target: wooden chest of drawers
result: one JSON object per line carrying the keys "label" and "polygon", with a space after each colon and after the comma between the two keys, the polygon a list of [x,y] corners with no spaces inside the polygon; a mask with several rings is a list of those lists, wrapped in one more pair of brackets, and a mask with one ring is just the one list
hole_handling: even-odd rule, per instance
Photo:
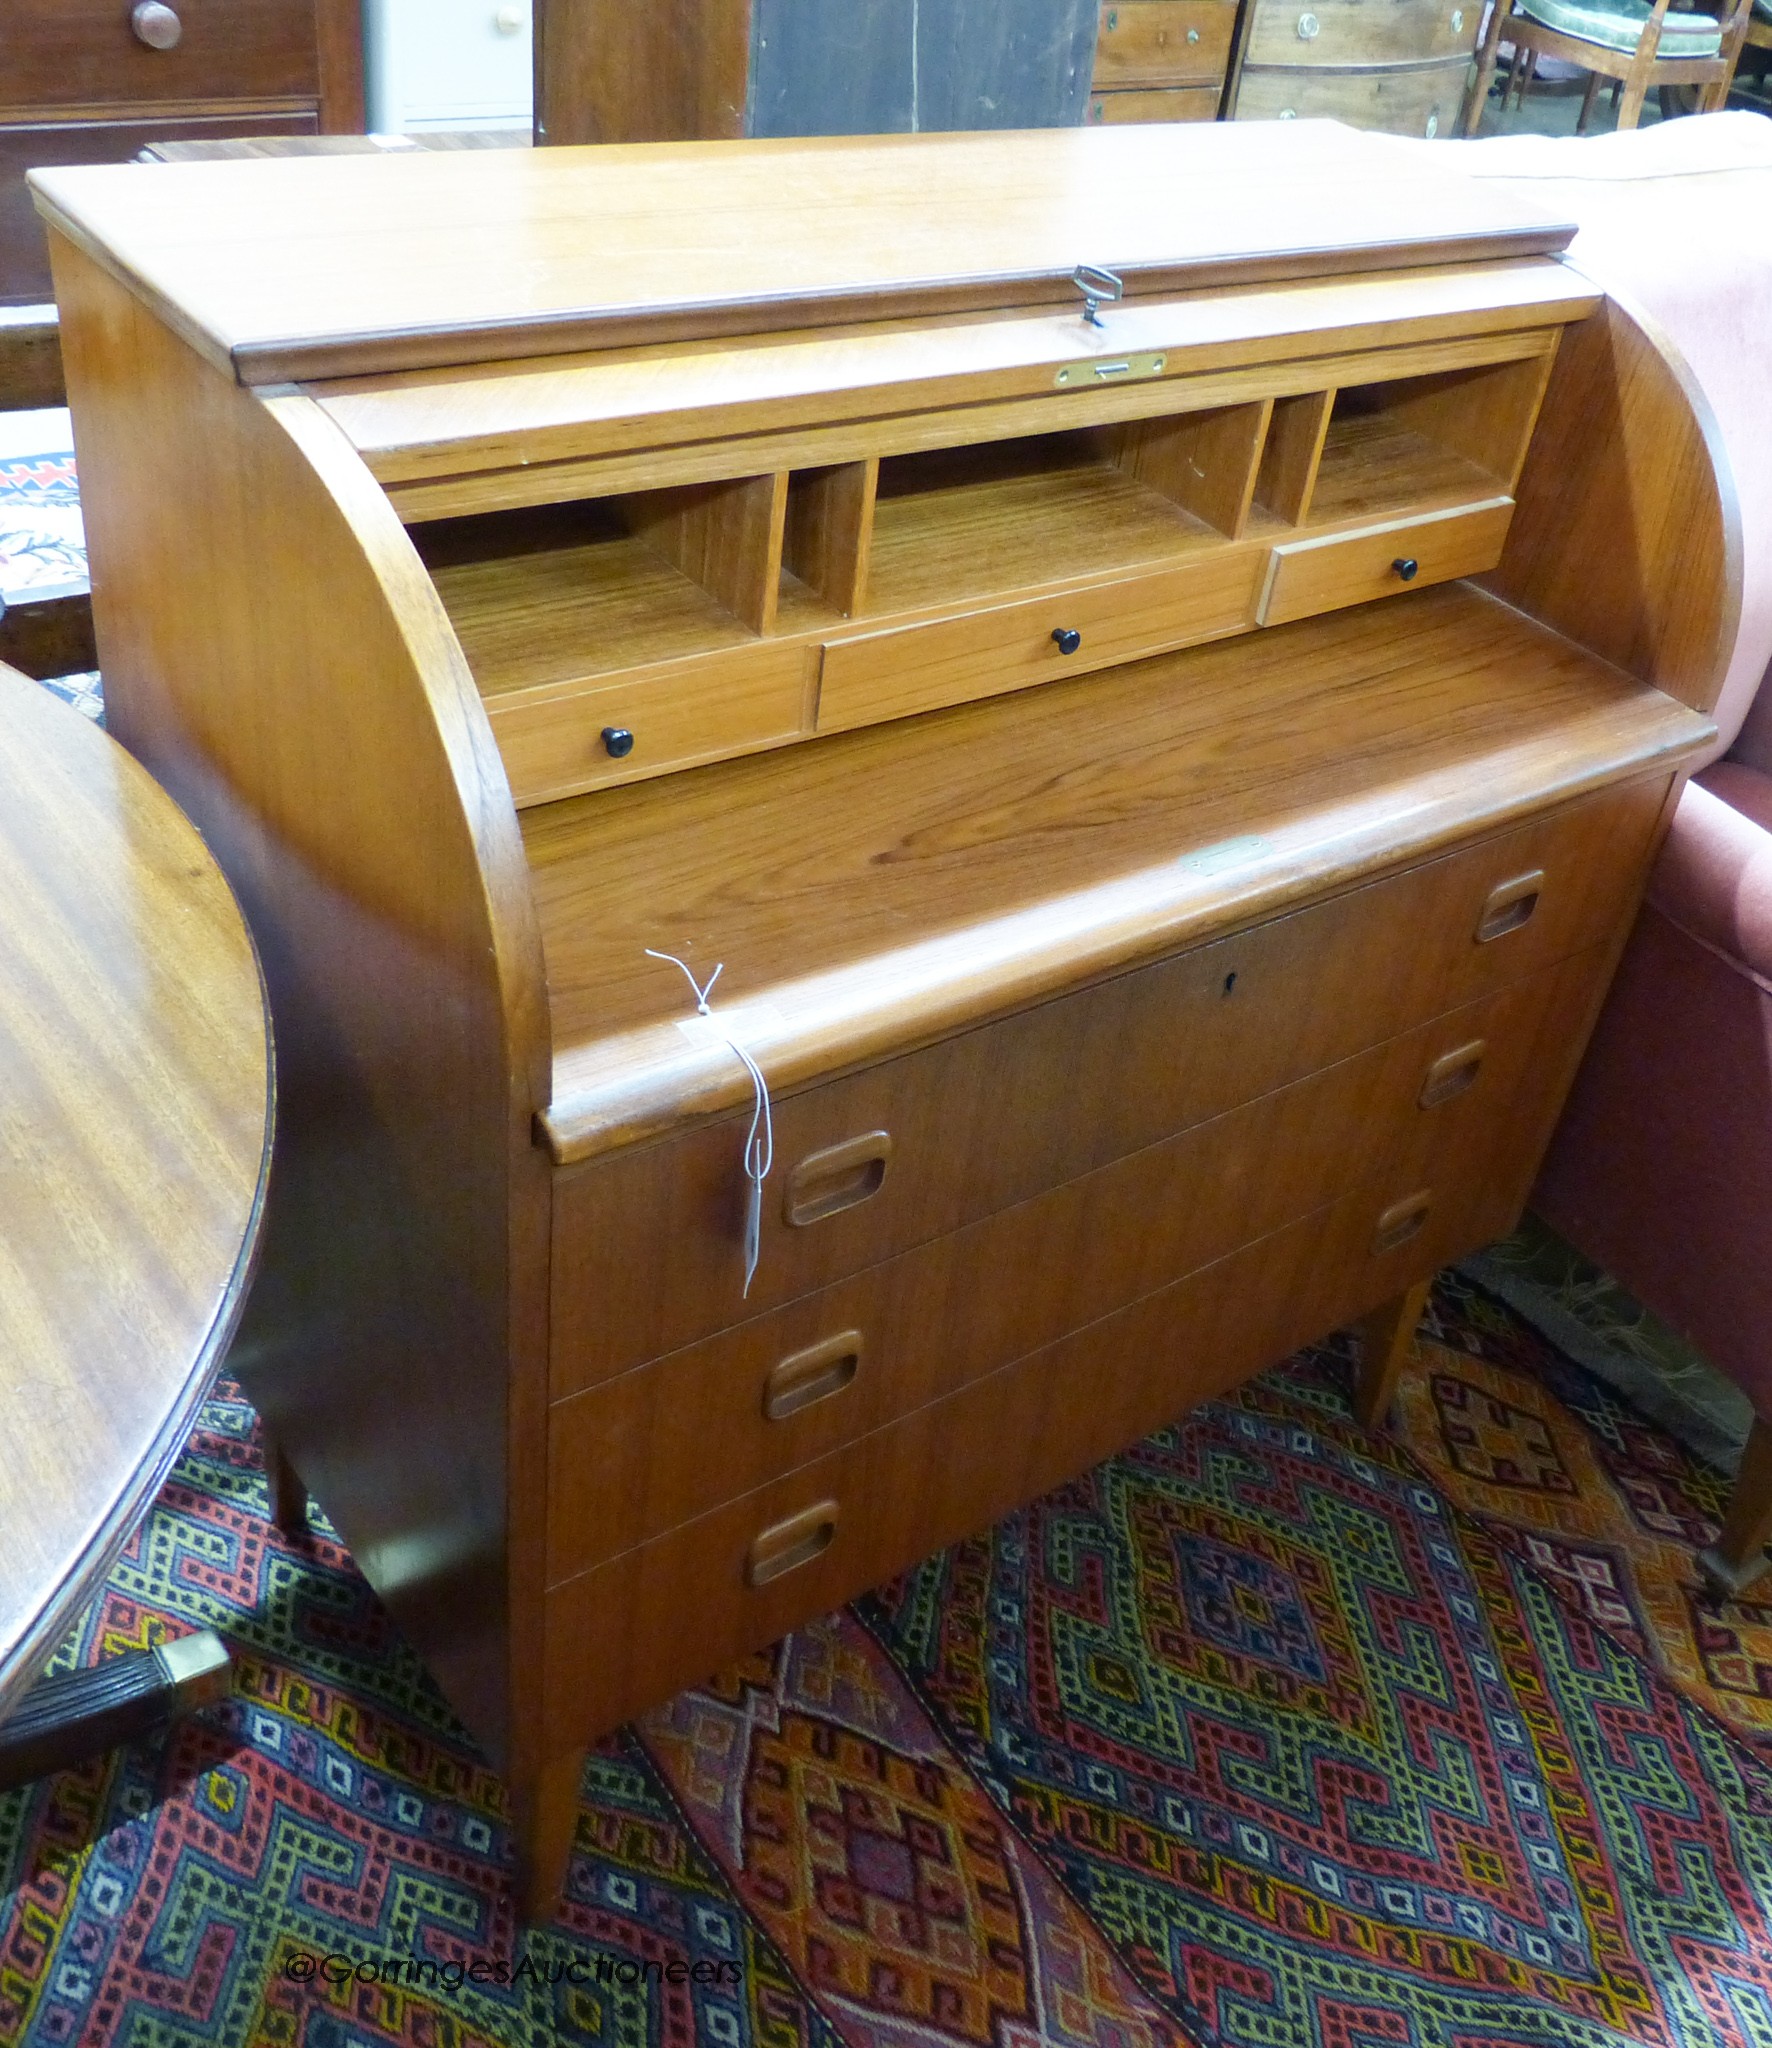
{"label": "wooden chest of drawers", "polygon": [[[193,166],[169,221],[152,171],[47,175],[108,695],[117,728],[202,821],[255,922],[279,1033],[281,1128],[260,1278],[238,1366],[280,1444],[512,1783],[528,1904],[544,1908],[565,1867],[583,1746],[614,1724],[1344,1322],[1368,1319],[1370,1411],[1434,1268],[1507,1228],[1524,1200],[1715,688],[1730,618],[1734,515],[1675,366],[1556,255],[1567,235],[1449,177],[1396,191],[1381,148],[1308,125],[512,154],[496,171],[446,158]],[[1079,236],[1127,289],[1091,321],[1069,276]],[[749,1059],[771,1091],[773,1159],[760,1171]],[[1157,219],[1141,195],[1169,186],[1202,197]]]}
{"label": "wooden chest of drawers", "polygon": [[357,131],[363,127],[362,55],[357,0],[18,0],[7,0],[0,88],[0,304],[39,303],[51,294],[47,249],[24,181],[33,166],[123,162],[154,141]]}
{"label": "wooden chest of drawers", "polygon": [[1331,117],[1361,128],[1429,137],[1456,134],[1484,9],[1468,0],[1296,0],[1249,0],[1225,101],[1227,117],[1248,120]]}
{"label": "wooden chest of drawers", "polygon": [[1218,116],[1237,20],[1237,0],[1109,0],[1102,8],[1086,121],[1093,123],[1213,120]]}

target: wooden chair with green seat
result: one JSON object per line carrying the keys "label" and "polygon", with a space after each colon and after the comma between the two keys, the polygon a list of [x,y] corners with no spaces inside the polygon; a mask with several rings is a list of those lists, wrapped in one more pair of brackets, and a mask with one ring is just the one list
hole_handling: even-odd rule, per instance
{"label": "wooden chair with green seat", "polygon": [[1617,127],[1635,128],[1647,91],[1667,87],[1698,87],[1698,112],[1719,111],[1724,105],[1755,0],[1722,0],[1723,15],[1671,9],[1666,0],[1495,0],[1480,54],[1477,79],[1468,104],[1465,133],[1475,135],[1488,95],[1501,42],[1511,44],[1522,93],[1541,56],[1574,64],[1590,73],[1576,132],[1585,133],[1602,78],[1612,79],[1619,90]]}

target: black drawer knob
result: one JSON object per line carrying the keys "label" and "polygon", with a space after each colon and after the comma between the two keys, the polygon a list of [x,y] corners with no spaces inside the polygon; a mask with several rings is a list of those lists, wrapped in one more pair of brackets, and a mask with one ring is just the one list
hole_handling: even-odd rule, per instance
{"label": "black drawer knob", "polygon": [[1395,558],[1390,566],[1404,583],[1412,581],[1418,573],[1419,563],[1416,558]]}
{"label": "black drawer knob", "polygon": [[602,729],[601,738],[608,755],[615,759],[625,759],[633,750],[635,742],[633,731],[625,728],[610,726]]}
{"label": "black drawer knob", "polygon": [[1051,637],[1061,652],[1068,656],[1078,651],[1081,645],[1081,635],[1078,630],[1066,628],[1058,628],[1053,631]]}
{"label": "black drawer knob", "polygon": [[161,51],[169,50],[178,44],[182,35],[182,23],[173,8],[156,0],[143,0],[133,8],[130,18],[131,28],[137,39],[148,48]]}

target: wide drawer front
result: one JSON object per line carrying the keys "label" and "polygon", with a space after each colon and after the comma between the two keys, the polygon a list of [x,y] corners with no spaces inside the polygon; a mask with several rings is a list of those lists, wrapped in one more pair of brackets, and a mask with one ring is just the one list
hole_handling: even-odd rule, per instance
{"label": "wide drawer front", "polygon": [[1089,124],[1147,123],[1211,121],[1217,117],[1222,87],[1218,82],[1207,86],[1096,91],[1088,102],[1086,118]]}
{"label": "wide drawer front", "polygon": [[1217,548],[1196,562],[921,625],[889,629],[831,642],[824,652],[817,725],[822,734],[990,696],[1242,631],[1254,623],[1256,590],[1265,563],[1259,549]]}
{"label": "wide drawer front", "polygon": [[646,673],[579,688],[494,695],[486,706],[517,804],[522,806],[728,757],[809,731],[817,677],[817,648],[805,646],[763,644],[648,669]]}
{"label": "wide drawer front", "polygon": [[555,1405],[549,1421],[549,1583],[556,1583],[747,1492],[1324,1206],[1352,1184],[1382,1178],[1401,1198],[1426,1193],[1428,1205],[1390,1219],[1399,1243],[1428,1224],[1434,1190],[1472,1186],[1530,1113],[1531,1076],[1584,1030],[1612,953],[1603,946],[1386,1044],[810,1296]]}
{"label": "wide drawer front", "polygon": [[314,98],[319,90],[315,0],[171,0],[171,5],[137,6],[130,0],[7,0],[4,31],[5,79],[0,85],[0,105],[33,108],[219,99]]}
{"label": "wide drawer front", "polygon": [[1260,66],[1373,66],[1469,55],[1474,44],[1481,8],[1467,0],[1281,0],[1258,0],[1245,49],[1245,63]]}
{"label": "wide drawer front", "polygon": [[1482,573],[1499,564],[1513,510],[1513,499],[1504,497],[1473,506],[1285,544],[1273,549],[1260,607],[1261,624],[1273,625],[1368,601],[1406,589]]}
{"label": "wide drawer front", "polygon": [[1463,102],[1470,66],[1463,58],[1411,68],[1343,72],[1326,68],[1270,69],[1245,65],[1236,97],[1234,118],[1241,120],[1325,118],[1341,120],[1352,127],[1433,138],[1452,134]]}
{"label": "wide drawer front", "polygon": [[552,1393],[557,1399],[1046,1190],[1408,1030],[1608,937],[1632,903],[1667,779],[1657,776],[1589,798],[1520,828],[1304,910],[781,1100],[776,1107],[776,1165],[763,1206],[761,1260],[748,1300],[743,1293],[743,1117],[732,1117],[556,1174],[554,1208]]}
{"label": "wide drawer front", "polygon": [[554,1589],[546,1598],[544,1682],[548,1745],[581,1744],[1007,1512],[1372,1307],[1504,1227],[1524,1194],[1529,1164],[1502,1197],[1493,1188],[1446,1196],[1418,1233],[1388,1250],[1379,1243],[1395,1187],[1367,1188],[838,1451]]}
{"label": "wide drawer front", "polygon": [[1225,0],[1116,0],[1101,11],[1093,81],[1097,91],[1112,87],[1223,81],[1237,9]]}

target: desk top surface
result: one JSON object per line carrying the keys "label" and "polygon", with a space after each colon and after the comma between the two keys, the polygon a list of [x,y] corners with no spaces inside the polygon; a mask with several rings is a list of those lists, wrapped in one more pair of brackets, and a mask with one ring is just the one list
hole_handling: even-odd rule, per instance
{"label": "desk top surface", "polygon": [[0,668],[0,1413],[0,1716],[34,1678],[166,1476],[238,1316],[260,1216],[271,1134],[271,1073],[265,1008],[256,955],[229,887],[186,817],[121,747],[34,682]]}
{"label": "desk top surface", "polygon": [[387,155],[64,169],[32,173],[38,205],[54,225],[115,272],[206,355],[248,383],[405,370],[577,349],[1017,306],[1081,305],[1070,276],[1081,262],[1119,272],[1129,295],[1557,252],[1574,232],[1487,184],[1400,157],[1392,140],[1325,123],[1130,125],[1056,131]]}

